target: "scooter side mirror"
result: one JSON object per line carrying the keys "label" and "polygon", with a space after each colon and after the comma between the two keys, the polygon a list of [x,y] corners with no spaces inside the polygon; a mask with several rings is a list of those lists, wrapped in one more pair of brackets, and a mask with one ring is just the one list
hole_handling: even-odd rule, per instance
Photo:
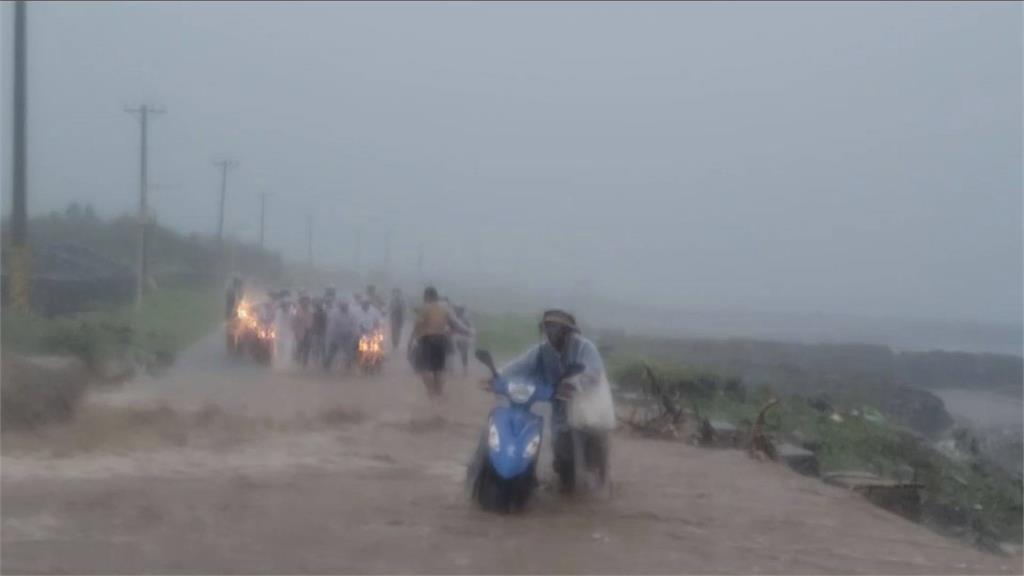
{"label": "scooter side mirror", "polygon": [[493,376],[497,377],[497,371],[494,364],[493,358],[489,351],[480,349],[475,351],[475,358],[487,367],[491,372]]}

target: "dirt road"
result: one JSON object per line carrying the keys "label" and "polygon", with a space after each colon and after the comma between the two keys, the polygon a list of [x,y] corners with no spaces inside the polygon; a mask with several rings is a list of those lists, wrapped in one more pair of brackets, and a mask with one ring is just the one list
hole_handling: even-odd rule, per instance
{"label": "dirt road", "polygon": [[[477,511],[463,495],[464,468],[492,400],[466,380],[452,382],[442,403],[432,406],[404,362],[394,361],[378,379],[327,377],[315,371],[279,373],[224,360],[216,334],[185,356],[166,376],[93,395],[74,423],[36,435],[4,434],[2,470],[2,570],[6,573],[550,573],[1020,573],[1020,561],[977,552],[876,508],[855,495],[732,451],[715,451],[618,435],[613,446],[614,496],[567,500],[543,489],[524,515],[501,517]],[[543,477],[550,476],[549,455],[544,454]]]}

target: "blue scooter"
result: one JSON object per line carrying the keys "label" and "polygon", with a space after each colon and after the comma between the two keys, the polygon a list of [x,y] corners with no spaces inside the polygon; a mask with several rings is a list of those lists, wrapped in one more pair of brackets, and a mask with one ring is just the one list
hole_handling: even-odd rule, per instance
{"label": "blue scooter", "polygon": [[[467,480],[475,500],[486,510],[501,512],[517,511],[523,509],[537,483],[536,464],[542,441],[544,422],[543,417],[532,412],[531,408],[535,402],[546,402],[555,397],[557,384],[527,379],[507,380],[499,376],[490,353],[484,350],[476,350],[475,357],[490,369],[493,377],[491,391],[508,399],[508,405],[494,408],[490,413],[487,428],[468,470]],[[572,365],[564,378],[569,378],[583,371],[583,365]]]}

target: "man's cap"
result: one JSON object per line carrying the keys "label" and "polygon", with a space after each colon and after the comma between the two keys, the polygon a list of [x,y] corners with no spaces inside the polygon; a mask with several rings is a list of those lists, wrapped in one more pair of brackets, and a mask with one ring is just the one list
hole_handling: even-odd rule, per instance
{"label": "man's cap", "polygon": [[573,315],[562,310],[555,309],[545,310],[542,316],[540,324],[542,328],[546,325],[558,325],[566,327],[574,331],[580,331]]}

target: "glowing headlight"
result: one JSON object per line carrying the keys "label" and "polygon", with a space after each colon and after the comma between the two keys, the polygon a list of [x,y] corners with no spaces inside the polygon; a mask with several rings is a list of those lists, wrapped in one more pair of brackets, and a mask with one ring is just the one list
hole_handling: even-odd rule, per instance
{"label": "glowing headlight", "polygon": [[535,385],[528,383],[517,381],[512,381],[508,383],[507,389],[509,398],[516,403],[525,403],[532,397],[535,391]]}
{"label": "glowing headlight", "polygon": [[495,425],[491,424],[489,428],[488,440],[488,444],[491,450],[498,451],[500,444],[500,440],[498,431]]}
{"label": "glowing headlight", "polygon": [[527,445],[524,450],[524,456],[528,458],[534,457],[537,453],[539,449],[541,440],[540,434],[535,435]]}

